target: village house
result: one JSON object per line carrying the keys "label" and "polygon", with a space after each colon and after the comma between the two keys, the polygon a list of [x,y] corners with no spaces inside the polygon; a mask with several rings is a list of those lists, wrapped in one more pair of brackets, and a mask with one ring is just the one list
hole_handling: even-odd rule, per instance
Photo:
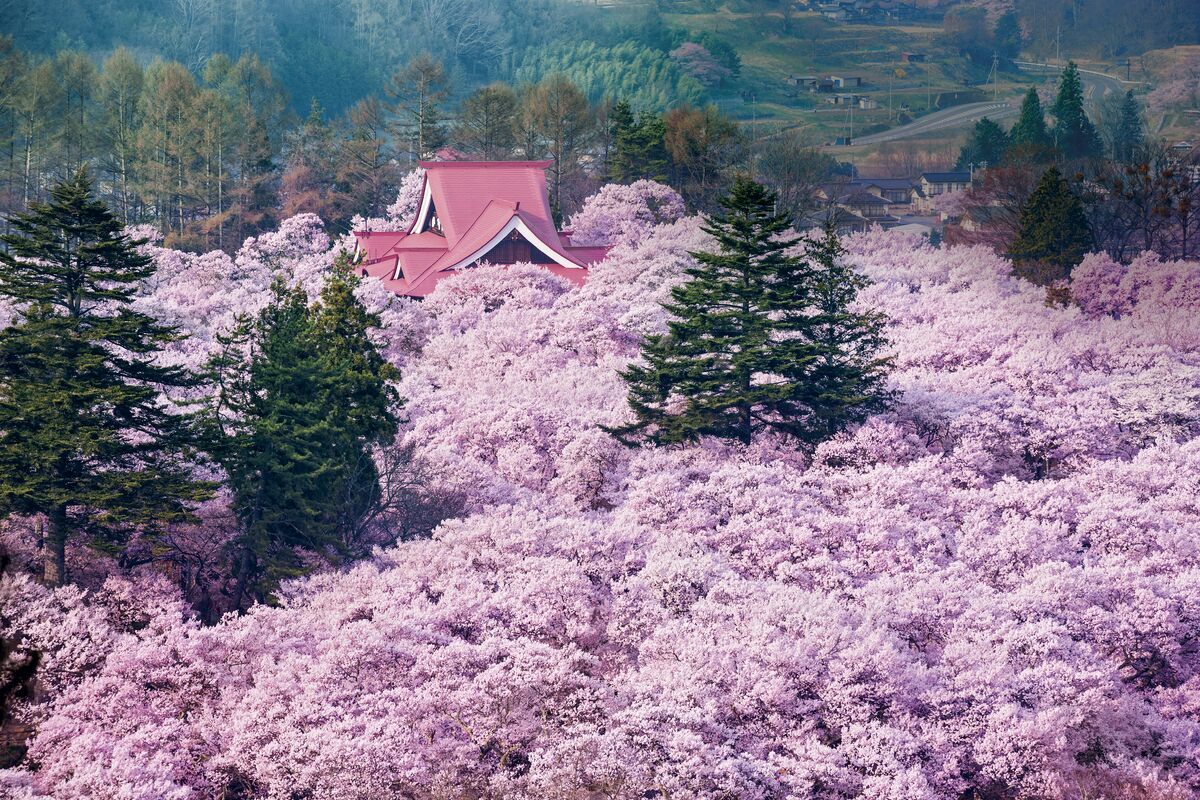
{"label": "village house", "polygon": [[833,95],[826,99],[827,103],[837,106],[850,106],[859,104],[860,96],[855,94],[845,93],[832,94]]}
{"label": "village house", "polygon": [[899,220],[890,214],[890,204],[888,200],[876,194],[861,189],[857,189],[836,199],[837,205],[849,210],[873,223],[884,225],[893,224]]}
{"label": "village house", "polygon": [[900,177],[902,178],[862,178],[830,184],[820,187],[817,191],[817,197],[826,202],[831,202],[858,192],[864,192],[872,194],[886,202],[886,214],[900,216],[908,214],[914,201],[920,194],[914,178]]}
{"label": "village house", "polygon": [[817,10],[822,16],[835,21],[843,21],[849,18],[849,13],[841,4],[831,3],[824,3],[817,6]]}
{"label": "village house", "polygon": [[858,180],[864,190],[874,193],[894,204],[907,204],[911,202],[914,190],[914,183],[912,178],[867,178]]}
{"label": "village house", "polygon": [[789,75],[784,81],[789,85],[800,89],[813,90],[820,81],[819,76],[807,75]]}
{"label": "village house", "polygon": [[355,231],[357,251],[363,258],[360,267],[363,275],[382,280],[386,287],[401,296],[424,297],[446,276],[481,263],[502,264],[535,263],[580,285],[586,280],[588,266],[602,260],[608,248],[572,246],[569,232],[556,229],[551,212],[545,174],[549,161],[477,162],[471,161],[418,162],[426,172],[419,209],[412,224],[403,231]]}
{"label": "village house", "polygon": [[1009,213],[999,206],[983,205],[985,206],[972,206],[964,211],[959,221],[960,227],[966,231],[976,233],[980,232],[995,224],[999,220],[1007,221]]}
{"label": "village house", "polygon": [[916,194],[914,198],[914,208],[923,213],[934,213],[935,209],[933,201],[938,195],[965,190],[971,186],[972,176],[969,171],[954,171],[950,172],[928,172],[921,175],[916,184]]}
{"label": "village house", "polygon": [[951,172],[929,172],[921,174],[919,184],[924,196],[931,198],[944,193],[964,190],[971,185],[971,175],[969,171],[953,171]]}
{"label": "village house", "polygon": [[808,215],[801,220],[800,225],[801,229],[821,229],[831,224],[839,236],[864,232],[870,229],[874,223],[850,210],[839,206],[833,206]]}

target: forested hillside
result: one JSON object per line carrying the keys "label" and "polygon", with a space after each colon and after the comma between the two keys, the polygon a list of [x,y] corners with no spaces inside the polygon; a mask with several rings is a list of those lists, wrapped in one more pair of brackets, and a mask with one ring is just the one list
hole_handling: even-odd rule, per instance
{"label": "forested hillside", "polygon": [[621,14],[616,26],[592,7],[553,0],[427,0],[421,3],[392,0],[186,0],[164,3],[151,0],[67,0],[51,3],[16,0],[0,8],[0,30],[12,36],[23,49],[45,53],[68,47],[81,49],[98,60],[120,45],[129,48],[143,64],[157,57],[178,61],[198,75],[214,53],[255,55],[270,68],[302,114],[313,97],[333,113],[340,113],[368,94],[380,92],[394,70],[424,51],[433,54],[463,87],[512,76],[532,49],[587,40],[607,48],[635,36],[645,44],[644,14]]}

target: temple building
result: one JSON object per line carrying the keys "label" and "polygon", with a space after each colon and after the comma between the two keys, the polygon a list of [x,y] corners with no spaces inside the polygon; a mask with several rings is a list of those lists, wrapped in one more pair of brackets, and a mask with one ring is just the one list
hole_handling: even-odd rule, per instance
{"label": "temple building", "polygon": [[572,246],[569,232],[557,230],[551,214],[545,172],[551,161],[472,162],[468,161],[418,162],[426,172],[421,201],[414,222],[404,231],[355,231],[359,252],[365,256],[361,266],[363,274],[383,280],[387,287],[401,296],[423,297],[432,291],[442,277],[480,263],[505,264],[528,262],[545,266],[549,271],[583,284],[589,266],[604,258],[608,248]]}

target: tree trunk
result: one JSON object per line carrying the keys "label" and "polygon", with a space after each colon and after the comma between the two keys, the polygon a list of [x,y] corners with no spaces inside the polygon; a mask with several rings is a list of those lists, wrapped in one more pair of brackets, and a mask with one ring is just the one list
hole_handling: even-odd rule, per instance
{"label": "tree trunk", "polygon": [[234,608],[240,611],[244,600],[247,594],[247,590],[256,568],[256,560],[253,552],[247,547],[241,551],[238,565],[235,584],[233,592]]}
{"label": "tree trunk", "polygon": [[65,547],[69,530],[69,523],[66,506],[62,505],[54,509],[48,516],[46,535],[43,541],[44,550],[43,559],[43,579],[45,584],[52,587],[62,586],[66,583]]}

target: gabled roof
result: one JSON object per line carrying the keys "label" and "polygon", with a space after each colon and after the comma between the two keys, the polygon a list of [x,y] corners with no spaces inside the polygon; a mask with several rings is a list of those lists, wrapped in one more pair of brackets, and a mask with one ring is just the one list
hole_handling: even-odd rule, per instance
{"label": "gabled roof", "polygon": [[608,248],[574,247],[565,242],[553,222],[544,172],[551,161],[477,162],[451,161],[447,162],[418,162],[426,173],[419,210],[406,232],[356,232],[360,246],[366,250],[366,274],[382,278],[389,287],[402,294],[421,296],[428,293],[444,273],[466,267],[484,258],[509,235],[525,240],[548,260],[547,269],[582,282],[586,266],[603,258]]}
{"label": "gabled roof", "polygon": [[891,205],[890,201],[872,193],[862,190],[858,190],[850,193],[839,198],[837,202],[844,204],[853,206],[882,205]]}
{"label": "gabled roof", "polygon": [[854,181],[854,184],[864,187],[876,186],[882,189],[912,189],[915,181],[913,178],[861,178]]}
{"label": "gabled roof", "polygon": [[971,173],[966,171],[959,172],[955,171],[952,172],[931,172],[923,173],[921,178],[931,183],[968,182],[971,180]]}

